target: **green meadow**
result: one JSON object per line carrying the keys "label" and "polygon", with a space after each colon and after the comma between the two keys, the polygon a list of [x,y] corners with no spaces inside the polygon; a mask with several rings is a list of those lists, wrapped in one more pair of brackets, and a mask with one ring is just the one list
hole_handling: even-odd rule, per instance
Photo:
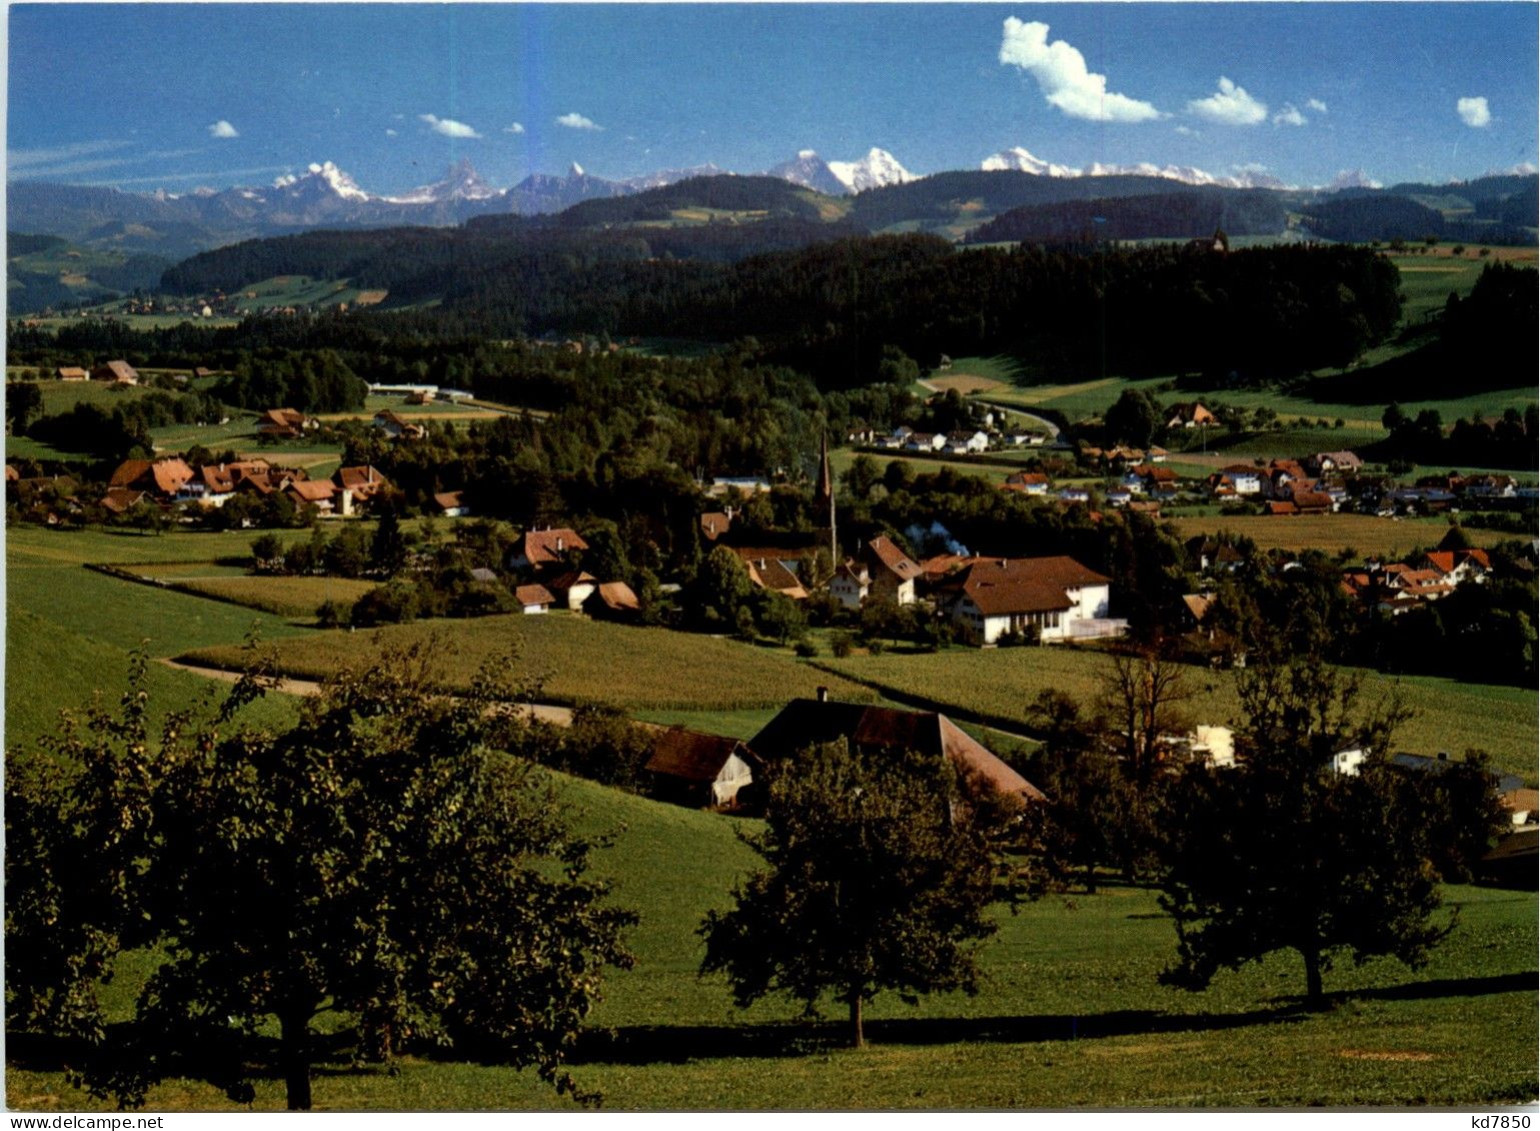
{"label": "green meadow", "polygon": [[[830,1020],[802,1020],[800,1003],[768,998],[747,1012],[736,1009],[724,981],[697,976],[702,949],[695,930],[706,910],[730,906],[732,888],[756,863],[737,835],[746,822],[667,806],[573,780],[563,790],[584,829],[620,833],[597,858],[597,871],[613,880],[615,901],[638,912],[641,922],[627,936],[636,967],[607,975],[604,999],[570,1063],[579,1085],[603,1093],[605,1110],[688,1110],[1390,1106],[1490,1106],[1535,1100],[1536,902],[1534,894],[1456,887],[1445,894],[1459,921],[1428,967],[1413,973],[1390,961],[1340,965],[1326,977],[1331,1006],[1319,1014],[1300,1010],[1303,975],[1297,958],[1282,954],[1217,978],[1208,992],[1193,994],[1161,987],[1156,977],[1174,955],[1174,933],[1149,890],[1113,885],[1092,896],[1072,893],[997,912],[998,933],[980,951],[985,981],[978,996],[934,995],[911,1007],[886,994],[868,1010],[868,1050],[845,1049],[839,1011],[826,1004]],[[404,1057],[395,1074],[353,1064],[340,1048],[315,1073],[318,1110],[575,1110],[528,1072],[419,1056]],[[12,1050],[7,1079],[8,1105],[25,1111],[105,1107],[72,1090],[47,1054],[24,1045]],[[171,1079],[150,1094],[150,1109],[229,1109],[221,1092],[201,1080]],[[257,1070],[255,1108],[282,1108],[282,1081],[271,1070]],[[111,992],[124,1011],[146,963],[126,961]]]}
{"label": "green meadow", "polygon": [[[653,802],[581,780],[562,779],[562,795],[583,831],[611,835],[595,866],[641,921],[627,936],[636,967],[607,974],[604,999],[572,1058],[573,1075],[611,1110],[1053,1108],[1497,1105],[1536,1100],[1536,894],[1464,887],[1446,891],[1459,916],[1447,941],[1418,972],[1381,959],[1359,967],[1345,960],[1326,976],[1331,1006],[1321,1014],[1302,1011],[1303,968],[1287,953],[1220,976],[1204,994],[1162,988],[1156,976],[1175,955],[1175,934],[1150,889],[1111,884],[1092,897],[1074,891],[996,913],[999,930],[980,952],[985,981],[979,996],[934,995],[913,1006],[884,994],[868,1012],[869,1050],[847,1050],[838,1008],[823,1021],[801,1019],[800,1003],[772,999],[740,1012],[721,978],[700,978],[699,922],[709,909],[724,908],[756,860],[739,836],[755,823]],[[656,629],[627,628],[562,614],[417,624],[367,632],[316,632],[288,617],[85,570],[84,562],[121,562],[170,584],[223,586],[222,595],[267,601],[241,572],[253,533],[148,535],[12,528],[7,531],[6,741],[31,744],[57,729],[57,711],[122,693],[130,649],[239,664],[239,641],[254,627],[291,673],[315,676],[371,656],[380,641],[440,641],[445,679],[465,679],[481,660],[516,652],[519,674],[547,673],[547,698],[613,703],[646,720],[751,736],[785,699],[829,685],[837,698],[916,697],[1011,730],[1038,689],[1051,686],[1083,698],[1094,695],[1105,657],[1064,647],[863,656],[807,664],[786,651]],[[332,1018],[314,1085],[319,1110],[574,1110],[530,1073],[416,1052],[390,1072],[353,1063],[346,1018]],[[1403,679],[1423,714],[1401,737],[1405,749],[1464,748],[1477,740],[1534,780],[1535,699],[1531,691]],[[69,1086],[57,1051],[14,1033],[7,1045],[6,1103],[13,1109],[46,1112],[104,1108]],[[220,695],[223,685],[151,662],[146,680],[156,716]],[[221,1091],[202,1080],[172,1078],[149,1096],[149,1109],[231,1109]],[[117,1017],[125,1017],[154,956],[126,955],[106,998]],[[1197,672],[1199,707],[1218,723],[1236,710],[1226,674]],[[283,1082],[270,1059],[258,1056],[254,1108],[282,1108]],[[295,700],[274,694],[246,709],[249,722],[276,726],[295,710]],[[1002,738],[967,724],[999,749]]]}

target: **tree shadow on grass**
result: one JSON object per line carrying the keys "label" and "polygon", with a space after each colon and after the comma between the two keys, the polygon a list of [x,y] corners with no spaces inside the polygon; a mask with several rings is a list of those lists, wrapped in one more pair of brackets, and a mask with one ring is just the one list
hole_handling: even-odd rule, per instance
{"label": "tree shadow on grass", "polygon": [[[1301,999],[1287,998],[1273,1006],[1236,1013],[1169,1013],[1150,1010],[1122,1010],[1099,1013],[963,1018],[916,1018],[867,1021],[865,1028],[868,1041],[877,1045],[922,1046],[973,1043],[1022,1044],[1124,1036],[1223,1031],[1261,1025],[1302,1022],[1313,1015]],[[678,1063],[725,1058],[784,1058],[819,1054],[848,1045],[848,1028],[843,1022],[830,1021],[702,1026],[641,1025],[584,1033],[570,1060],[573,1065]],[[1443,997],[1472,997],[1535,989],[1540,973],[1532,972],[1463,979],[1442,979],[1387,987],[1342,991],[1328,995],[1329,1006],[1356,999],[1421,1000]]]}

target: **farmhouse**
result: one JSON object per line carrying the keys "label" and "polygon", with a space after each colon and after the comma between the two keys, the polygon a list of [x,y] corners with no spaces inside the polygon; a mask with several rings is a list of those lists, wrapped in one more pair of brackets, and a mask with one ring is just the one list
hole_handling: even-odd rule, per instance
{"label": "farmhouse", "polygon": [[829,583],[829,593],[846,609],[859,609],[870,593],[871,587],[870,573],[864,564],[853,561],[846,561],[836,570]]}
{"label": "farmhouse", "polygon": [[1045,496],[1050,484],[1050,479],[1046,474],[1034,472],[1016,472],[1007,476],[1003,489],[1013,491],[1032,496]]}
{"label": "farmhouse", "polygon": [[527,569],[546,570],[565,565],[565,555],[572,551],[582,551],[588,549],[588,544],[571,528],[537,528],[526,531],[510,553],[508,563],[509,569],[520,570]]}
{"label": "farmhouse", "polygon": [[1006,633],[1025,633],[1036,629],[1044,642],[1119,636],[1126,632],[1127,620],[1109,618],[1110,579],[1065,556],[1026,559],[974,559],[954,586],[957,594],[951,608],[952,619],[970,628],[984,645],[996,644]]}
{"label": "farmhouse", "polygon": [[367,502],[379,493],[390,489],[390,483],[382,474],[370,465],[339,468],[334,477],[334,481],[340,490],[351,492],[354,501],[360,503]]}
{"label": "farmhouse", "polygon": [[584,571],[570,570],[545,583],[545,587],[553,594],[556,605],[571,611],[580,611],[584,604],[597,588],[599,582],[595,576]]}
{"label": "farmhouse", "polygon": [[313,506],[323,514],[331,514],[335,508],[336,486],[329,480],[292,479],[282,490],[294,503],[298,507]]}
{"label": "farmhouse", "polygon": [[76,366],[60,366],[55,371],[55,376],[57,380],[69,382],[80,382],[89,380],[90,374],[86,369]]}
{"label": "farmhouse", "polygon": [[1173,404],[1168,411],[1167,428],[1189,428],[1217,424],[1217,417],[1199,402]]}
{"label": "farmhouse", "polygon": [[291,408],[268,409],[258,416],[256,430],[259,436],[270,436],[276,438],[293,438],[301,436],[304,431],[318,426],[317,422],[310,421],[303,413]]}
{"label": "farmhouse", "polygon": [[641,609],[639,601],[634,592],[625,582],[613,581],[599,584],[594,592],[584,603],[583,608],[586,613],[598,619],[631,620],[640,615]]}
{"label": "farmhouse", "polygon": [[723,511],[703,513],[699,518],[700,536],[707,542],[715,542],[730,529],[733,516],[733,508],[729,507]]}
{"label": "farmhouse", "polygon": [[426,434],[426,430],[422,425],[414,423],[392,410],[387,409],[376,413],[373,419],[373,425],[389,438],[414,440],[423,438]]}
{"label": "farmhouse", "polygon": [[135,369],[124,360],[116,359],[108,361],[93,368],[91,375],[91,380],[113,383],[119,385],[138,385],[139,375]]}
{"label": "farmhouse", "polygon": [[172,502],[195,477],[192,468],[178,456],[154,460],[126,460],[116,468],[108,482],[109,489],[130,489],[146,492],[162,503]]}
{"label": "farmhouse", "polygon": [[739,801],[740,793],[753,782],[755,769],[762,765],[758,757],[740,740],[695,732],[677,725],[658,732],[653,742],[651,754],[643,770],[652,777],[654,795],[661,799],[698,807],[724,808],[733,806]]}
{"label": "farmhouse", "polygon": [[433,502],[439,513],[446,517],[464,517],[470,513],[470,508],[465,504],[462,490],[451,492],[438,492],[433,495]]}
{"label": "farmhouse", "polygon": [[514,591],[515,600],[524,614],[529,615],[547,613],[556,599],[546,587],[539,584],[530,584],[516,587]]}
{"label": "farmhouse", "polygon": [[954,766],[965,792],[973,797],[994,796],[1016,797],[1026,801],[1043,800],[1043,792],[941,714],[829,701],[821,688],[818,699],[793,699],[749,741],[749,749],[767,762],[793,762],[797,757],[812,747],[843,740],[856,750],[883,755],[898,755],[909,750],[932,758],[946,757]]}
{"label": "farmhouse", "polygon": [[872,539],[866,548],[865,556],[870,567],[872,595],[899,605],[912,604],[915,599],[915,582],[922,572],[919,566],[885,535]]}

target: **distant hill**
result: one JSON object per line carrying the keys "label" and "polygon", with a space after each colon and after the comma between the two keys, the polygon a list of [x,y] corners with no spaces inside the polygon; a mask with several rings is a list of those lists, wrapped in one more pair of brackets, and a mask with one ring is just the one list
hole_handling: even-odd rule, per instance
{"label": "distant hill", "polygon": [[1279,194],[1265,190],[1200,189],[1175,193],[1034,205],[1008,211],[976,229],[967,237],[967,243],[1012,242],[1071,242],[1088,240],[1189,239],[1206,236],[1221,228],[1230,236],[1282,236],[1288,225],[1289,213]]}
{"label": "distant hill", "polygon": [[99,302],[136,289],[156,289],[170,262],[162,257],[112,249],[81,247],[57,237],[7,232],[7,311],[11,314],[32,314],[49,308]]}
{"label": "distant hill", "polygon": [[710,212],[750,214],[817,221],[843,213],[843,206],[824,195],[776,177],[719,175],[693,178],[632,195],[587,201],[574,205],[558,215],[557,222],[564,227],[589,227],[603,225],[672,222],[680,211],[703,210]]}

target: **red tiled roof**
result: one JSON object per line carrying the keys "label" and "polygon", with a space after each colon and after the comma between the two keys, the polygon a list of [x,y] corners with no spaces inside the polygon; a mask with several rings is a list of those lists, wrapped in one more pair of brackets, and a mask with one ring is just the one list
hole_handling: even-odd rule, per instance
{"label": "red tiled roof", "polygon": [[522,606],[536,605],[547,606],[555,603],[555,598],[545,586],[538,584],[529,584],[516,587],[514,592],[517,602]]}
{"label": "red tiled roof", "polygon": [[710,541],[714,541],[729,529],[731,525],[731,517],[724,512],[706,512],[699,517],[699,523],[702,534]]}
{"label": "red tiled roof", "polygon": [[1063,610],[1073,605],[1066,590],[1087,585],[1108,584],[1110,579],[1089,569],[1067,555],[1030,559],[980,559],[970,566],[962,585],[963,590],[985,616],[994,616],[1018,613]]}
{"label": "red tiled roof", "polygon": [[910,559],[887,536],[879,536],[872,539],[868,547],[871,553],[883,567],[896,576],[900,582],[912,580],[920,576],[922,571],[918,565]]}
{"label": "red tiled roof", "polygon": [[433,497],[435,504],[442,510],[446,511],[460,508],[463,504],[463,491],[436,493]]}
{"label": "red tiled roof", "polygon": [[896,753],[910,750],[930,756],[944,756],[954,765],[968,792],[1014,795],[1030,800],[1043,799],[1042,792],[943,715],[845,703],[800,699],[791,701],[748,744],[762,758],[787,759],[818,745],[843,738],[857,748]]}
{"label": "red tiled roof", "polygon": [[617,612],[638,612],[640,608],[638,598],[626,583],[616,581],[603,583],[598,586],[594,597],[611,610]]}
{"label": "red tiled roof", "polygon": [[371,494],[389,486],[388,480],[371,465],[338,468],[336,475],[336,481],[341,488],[350,490],[356,495]]}
{"label": "red tiled roof", "polygon": [[332,500],[336,492],[334,484],[328,480],[294,480],[288,486],[288,490],[297,496],[302,502],[315,503]]}
{"label": "red tiled roof", "polygon": [[572,550],[586,550],[589,546],[577,533],[569,528],[528,530],[519,542],[522,555],[533,565],[544,565],[558,563],[560,555]]}
{"label": "red tiled roof", "polygon": [[654,739],[651,756],[643,768],[648,771],[699,783],[714,782],[734,753],[751,764],[759,760],[737,739],[695,732],[676,725],[659,732]]}

